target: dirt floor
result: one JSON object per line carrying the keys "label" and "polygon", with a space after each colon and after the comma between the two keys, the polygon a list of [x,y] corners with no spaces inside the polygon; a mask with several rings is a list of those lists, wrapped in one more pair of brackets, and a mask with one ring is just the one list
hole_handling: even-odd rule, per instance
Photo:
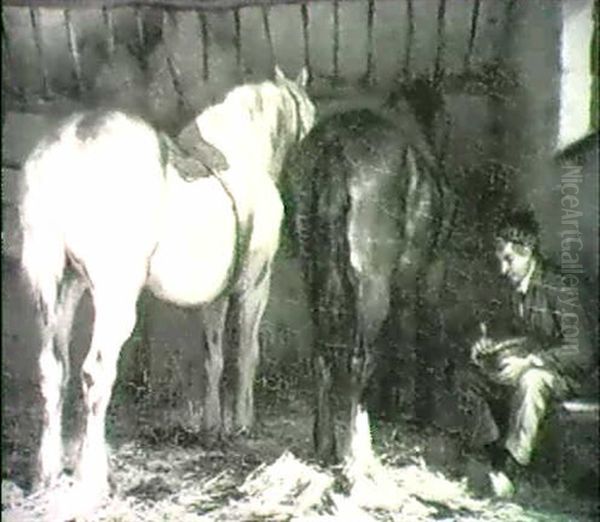
{"label": "dirt floor", "polygon": [[[112,462],[114,491],[110,501],[89,520],[101,522],[235,520],[253,521],[326,520],[353,521],[486,521],[597,521],[600,511],[597,498],[576,497],[555,484],[550,486],[539,474],[519,481],[516,496],[509,501],[490,500],[483,492],[486,466],[474,457],[461,455],[449,439],[439,433],[419,431],[408,423],[370,423],[377,463],[360,483],[349,484],[342,467],[325,470],[316,465],[311,456],[311,409],[307,394],[278,391],[278,395],[258,392],[259,423],[253,436],[208,444],[198,436],[182,428],[146,429],[133,439],[112,427]],[[7,521],[44,520],[42,497],[27,496],[22,488],[31,451],[31,439],[11,440],[4,429],[3,445],[2,519]]]}

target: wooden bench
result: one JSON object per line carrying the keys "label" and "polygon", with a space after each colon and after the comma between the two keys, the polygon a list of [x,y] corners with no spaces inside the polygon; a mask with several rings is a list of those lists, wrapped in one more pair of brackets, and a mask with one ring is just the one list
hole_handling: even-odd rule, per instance
{"label": "wooden bench", "polygon": [[545,434],[540,446],[540,454],[534,466],[547,478],[578,494],[596,496],[599,490],[600,426],[600,401],[596,398],[580,398],[561,402],[550,416]]}

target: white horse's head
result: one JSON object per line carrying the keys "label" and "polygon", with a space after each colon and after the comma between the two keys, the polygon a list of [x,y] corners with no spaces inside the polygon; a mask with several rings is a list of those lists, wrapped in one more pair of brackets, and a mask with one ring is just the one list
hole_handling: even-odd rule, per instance
{"label": "white horse's head", "polygon": [[296,80],[286,78],[278,66],[275,70],[275,79],[257,84],[246,84],[238,86],[228,93],[223,102],[205,109],[196,119],[196,123],[203,139],[222,152],[232,172],[245,173],[245,175],[259,175],[265,173],[275,180],[279,177],[283,160],[289,148],[305,137],[314,125],[316,117],[316,110],[305,89],[308,77],[306,70],[301,71]]}
{"label": "white horse's head", "polygon": [[308,81],[308,70],[304,67],[295,80],[287,78],[278,65],[275,65],[275,84],[282,88],[282,92],[284,96],[288,96],[293,103],[296,115],[294,136],[297,143],[307,135],[314,125],[316,120],[316,108],[307,93],[306,88]]}

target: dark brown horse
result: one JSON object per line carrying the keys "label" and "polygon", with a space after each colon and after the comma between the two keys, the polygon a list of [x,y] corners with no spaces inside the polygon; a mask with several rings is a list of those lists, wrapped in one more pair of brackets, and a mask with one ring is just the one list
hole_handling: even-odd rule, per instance
{"label": "dark brown horse", "polygon": [[[404,100],[384,116],[369,109],[348,111],[328,117],[317,124],[297,149],[291,152],[284,167],[291,195],[288,206],[288,216],[301,260],[315,334],[313,358],[317,387],[314,439],[318,456],[325,462],[337,461],[334,406],[332,401],[347,400],[351,434],[360,411],[366,411],[366,387],[374,367],[374,342],[391,310],[391,296],[403,294],[404,286],[415,286],[416,301],[403,306],[415,306],[417,321],[430,319],[432,286],[439,286],[445,277],[437,255],[448,240],[455,214],[456,200],[432,151],[433,147],[423,131],[425,127]],[[427,349],[420,354],[416,379],[423,383],[429,367]],[[427,402],[427,385],[416,398],[421,405]],[[340,373],[346,377],[340,381],[334,378]],[[336,382],[345,382],[343,388],[336,388]]]}

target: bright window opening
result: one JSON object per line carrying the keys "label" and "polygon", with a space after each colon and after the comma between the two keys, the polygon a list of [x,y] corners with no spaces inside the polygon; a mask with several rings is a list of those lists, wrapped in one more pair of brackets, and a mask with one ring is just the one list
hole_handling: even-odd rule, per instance
{"label": "bright window opening", "polygon": [[561,70],[560,121],[559,127],[558,148],[562,149],[587,135],[592,130],[592,63],[591,56],[593,28],[593,8],[594,0],[571,0],[562,2],[562,21],[563,19],[561,46]]}

